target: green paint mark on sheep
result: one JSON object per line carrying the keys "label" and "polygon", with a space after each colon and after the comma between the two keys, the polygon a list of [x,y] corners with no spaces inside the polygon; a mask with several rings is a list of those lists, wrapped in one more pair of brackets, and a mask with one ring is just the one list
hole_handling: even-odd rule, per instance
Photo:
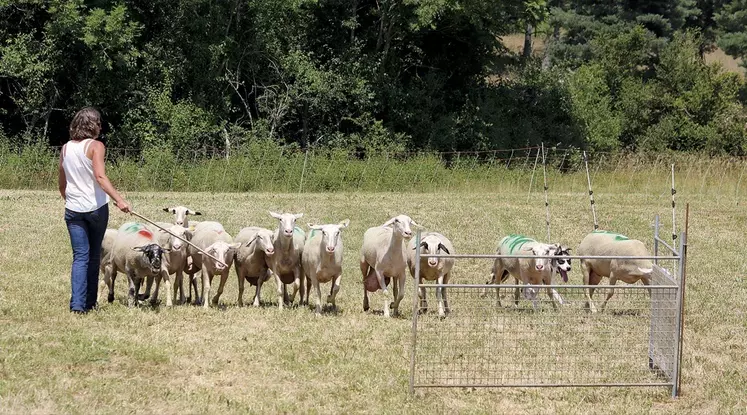
{"label": "green paint mark on sheep", "polygon": [[622,241],[629,240],[629,238],[623,235],[614,232],[599,230],[595,230],[597,231],[593,231],[593,233],[598,234],[603,234],[608,235],[614,237],[615,242],[616,241]]}
{"label": "green paint mark on sheep", "polygon": [[305,235],[305,232],[299,227],[294,227],[294,233],[299,234],[303,236]]}
{"label": "green paint mark on sheep", "polygon": [[517,250],[527,243],[532,242],[536,242],[532,239],[521,235],[512,234],[507,236],[501,241],[501,245],[507,245],[509,249],[509,254],[513,254]]}
{"label": "green paint mark on sheep", "polygon": [[310,239],[314,237],[314,235],[319,231],[315,229],[312,229],[310,232],[309,237]]}
{"label": "green paint mark on sheep", "polygon": [[138,223],[133,223],[123,230],[125,231],[123,232],[130,233],[134,233],[139,231],[145,228],[146,227],[142,224]]}

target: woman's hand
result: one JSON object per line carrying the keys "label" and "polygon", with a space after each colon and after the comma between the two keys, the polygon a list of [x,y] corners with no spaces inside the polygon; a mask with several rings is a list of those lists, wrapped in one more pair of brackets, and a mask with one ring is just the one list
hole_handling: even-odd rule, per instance
{"label": "woman's hand", "polygon": [[121,201],[116,202],[116,206],[124,213],[128,213],[131,211],[131,207],[129,203],[124,200],[119,200]]}

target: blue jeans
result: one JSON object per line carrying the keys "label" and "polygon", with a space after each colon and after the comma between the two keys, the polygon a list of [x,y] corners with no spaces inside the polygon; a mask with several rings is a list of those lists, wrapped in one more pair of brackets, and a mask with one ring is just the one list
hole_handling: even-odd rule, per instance
{"label": "blue jeans", "polygon": [[96,305],[98,290],[98,277],[99,273],[102,241],[108,224],[109,212],[108,203],[95,211],[81,213],[66,209],[64,218],[70,235],[73,254],[73,259],[71,277],[71,283],[72,295],[70,301],[70,311],[86,312],[90,310]]}

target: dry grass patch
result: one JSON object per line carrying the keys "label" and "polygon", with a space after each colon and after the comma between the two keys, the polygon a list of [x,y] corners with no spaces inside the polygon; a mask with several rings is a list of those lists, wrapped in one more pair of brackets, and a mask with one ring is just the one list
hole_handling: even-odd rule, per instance
{"label": "dry grass patch", "polygon": [[[696,194],[679,193],[680,200],[702,200],[692,206],[682,397],[672,401],[666,389],[449,390],[419,391],[414,398],[407,394],[412,296],[412,281],[409,276],[402,317],[386,320],[377,313],[362,313],[362,289],[358,258],[363,232],[395,214],[406,213],[428,228],[447,234],[459,252],[489,253],[505,233],[521,232],[540,239],[545,235],[542,196],[510,193],[410,194],[281,194],[129,193],[136,210],[157,220],[171,220],[161,207],[179,203],[203,211],[203,220],[219,220],[233,236],[245,225],[275,227],[276,221],[268,216],[267,209],[306,213],[301,222],[337,222],[348,217],[352,224],[346,230],[343,281],[338,300],[339,312],[315,318],[311,308],[298,307],[282,311],[275,309],[275,286],[271,281],[263,292],[264,308],[236,307],[237,281],[232,269],[220,307],[207,310],[186,306],[128,309],[120,303],[126,297],[124,276],[118,277],[115,304],[102,304],[100,311],[84,316],[68,314],[70,247],[62,216],[62,203],[55,191],[0,191],[0,413],[152,413],[259,412],[374,413],[441,411],[468,413],[501,412],[586,412],[638,413],[652,410],[665,413],[738,411],[745,406],[747,375],[747,283],[742,241],[747,224],[747,212],[726,194],[717,205]],[[596,192],[601,225],[650,242],[653,214],[669,217],[668,194]],[[551,195],[554,238],[574,248],[591,226],[586,197],[580,184],[577,192]],[[485,282],[491,264],[475,261],[455,264],[454,282]],[[133,218],[113,212],[109,227],[115,227]],[[381,310],[382,296],[372,295],[372,310]],[[581,281],[577,263],[570,282]]]}

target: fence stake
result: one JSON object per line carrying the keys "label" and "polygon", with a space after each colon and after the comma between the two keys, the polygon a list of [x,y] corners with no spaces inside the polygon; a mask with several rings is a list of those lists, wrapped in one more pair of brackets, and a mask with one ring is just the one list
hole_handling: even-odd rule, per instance
{"label": "fence stake", "polygon": [[677,237],[676,230],[676,221],[675,196],[676,192],[675,183],[675,164],[671,164],[671,180],[672,210],[672,236],[673,242],[676,242]]}
{"label": "fence stake", "polygon": [[414,395],[414,388],[415,380],[414,376],[416,359],[417,326],[419,310],[419,301],[420,269],[421,253],[420,246],[422,229],[417,229],[415,245],[416,247],[415,258],[415,275],[413,299],[412,326],[411,340],[412,348],[411,352],[409,389],[410,395]]}
{"label": "fence stake", "polygon": [[546,158],[544,146],[543,142],[541,146],[543,167],[544,185],[544,193],[545,199],[546,217],[547,239],[548,243],[552,242],[551,241],[550,216],[550,212],[548,194],[547,170],[546,165]]}
{"label": "fence stake", "polygon": [[747,168],[747,161],[743,161],[743,168],[741,172],[737,183],[736,190],[735,198],[736,200],[736,204],[739,205],[739,197],[740,187],[743,175],[744,175],[745,168]]}
{"label": "fence stake", "polygon": [[588,191],[590,199],[590,204],[593,217],[593,222],[594,230],[598,230],[598,224],[595,209],[595,204],[591,182],[588,165],[588,159],[586,151],[584,151],[583,154],[584,161],[587,179],[588,187]]}
{"label": "fence stake", "polygon": [[540,149],[537,149],[537,153],[535,159],[529,186],[528,194],[527,198],[527,202],[529,202],[530,197],[533,183],[534,175],[535,177],[536,168],[540,153]]}
{"label": "fence stake", "polygon": [[305,151],[304,162],[300,180],[298,194],[302,193],[304,178],[307,165],[308,157],[309,150],[308,149]]}

